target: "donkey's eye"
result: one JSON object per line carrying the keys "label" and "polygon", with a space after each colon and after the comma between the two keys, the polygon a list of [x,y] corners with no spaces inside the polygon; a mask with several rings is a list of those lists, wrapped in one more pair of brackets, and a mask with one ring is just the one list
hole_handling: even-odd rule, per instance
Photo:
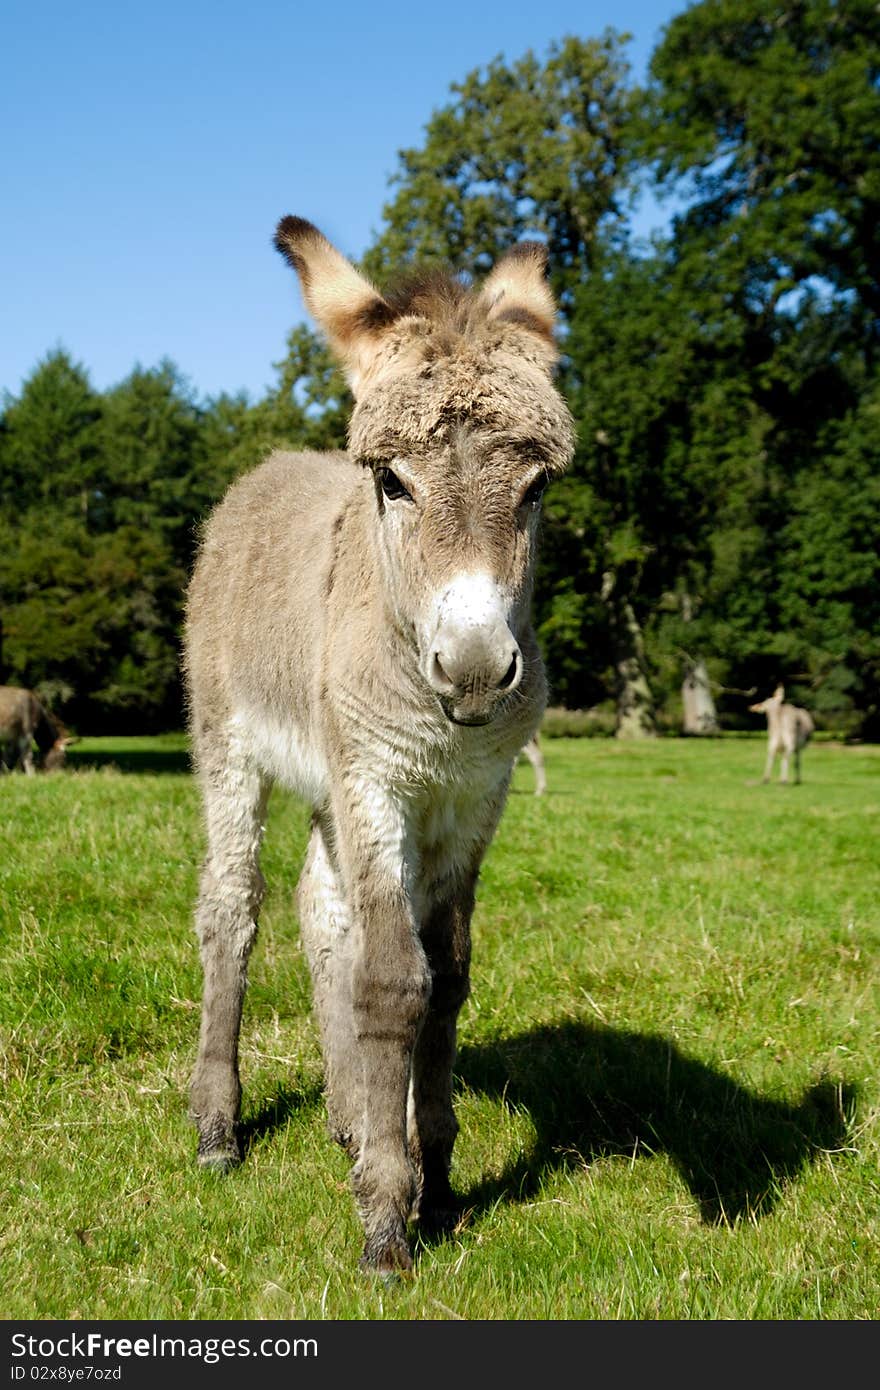
{"label": "donkey's eye", "polygon": [[548,485],[548,479],[545,475],[541,475],[532,482],[523,495],[521,503],[522,507],[535,507],[539,504]]}
{"label": "donkey's eye", "polygon": [[394,472],[388,468],[382,468],[378,474],[378,480],[383,496],[390,501],[395,501],[404,499],[412,501],[412,496]]}

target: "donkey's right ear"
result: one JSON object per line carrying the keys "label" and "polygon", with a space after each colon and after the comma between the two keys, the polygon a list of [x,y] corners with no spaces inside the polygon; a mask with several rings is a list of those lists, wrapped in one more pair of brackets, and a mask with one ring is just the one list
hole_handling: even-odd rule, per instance
{"label": "donkey's right ear", "polygon": [[344,369],[355,396],[376,352],[380,338],[394,317],[393,311],[379,293],[327,239],[319,230],[306,220],[288,215],[278,223],[273,244],[297,273],[306,305]]}

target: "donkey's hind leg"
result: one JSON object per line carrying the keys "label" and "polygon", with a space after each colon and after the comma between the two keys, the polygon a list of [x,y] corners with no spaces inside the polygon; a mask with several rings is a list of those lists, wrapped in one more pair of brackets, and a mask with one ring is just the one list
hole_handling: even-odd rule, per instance
{"label": "donkey's hind leg", "polygon": [[469,992],[470,922],[474,900],[474,879],[467,885],[440,895],[427,915],[421,936],[431,971],[432,984],[429,1008],[414,1047],[408,1102],[407,1128],[409,1149],[418,1174],[417,1212],[421,1228],[426,1231],[442,1231],[454,1225],[460,1214],[460,1204],[452,1191],[449,1178],[453,1147],[458,1130],[452,1102],[452,1076],[456,1050],[457,1015]]}
{"label": "donkey's hind leg", "polygon": [[204,985],[198,1055],[191,1085],[190,1114],[198,1130],[198,1161],[204,1166],[222,1170],[236,1165],[241,1157],[236,1129],[240,1108],[241,1090],[238,1067],[238,1044],[249,956],[257,931],[257,919],[264,886],[259,867],[259,851],[269,787],[260,775],[230,749],[222,757],[217,753],[200,767],[208,835],[208,850],[203,866],[195,917],[204,975]]}
{"label": "donkey's hind leg", "polygon": [[353,943],[351,914],[343,895],[319,816],[315,815],[305,864],[298,885],[297,898],[301,937],[310,967],[314,1002],[321,1033],[325,1073],[325,1092],[330,1135],[356,1160],[360,1146],[363,1110],[363,1068],[355,1034],[352,998]]}

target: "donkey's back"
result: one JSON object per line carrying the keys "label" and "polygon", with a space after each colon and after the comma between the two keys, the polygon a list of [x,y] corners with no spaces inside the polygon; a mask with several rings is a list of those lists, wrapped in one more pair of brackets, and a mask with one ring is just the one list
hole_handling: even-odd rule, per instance
{"label": "donkey's back", "polygon": [[365,481],[344,453],[277,452],[232,486],[203,529],[200,551],[188,591],[185,643],[185,666],[196,761],[210,759],[212,745],[206,732],[233,725],[264,772],[314,799],[320,789],[310,785],[309,767],[321,753],[313,737],[321,655],[326,639],[326,587],[338,523],[353,494]]}
{"label": "donkey's back", "polygon": [[16,738],[25,733],[32,735],[34,729],[39,721],[41,708],[40,703],[32,691],[23,688],[11,686],[0,686],[0,732],[6,738]]}

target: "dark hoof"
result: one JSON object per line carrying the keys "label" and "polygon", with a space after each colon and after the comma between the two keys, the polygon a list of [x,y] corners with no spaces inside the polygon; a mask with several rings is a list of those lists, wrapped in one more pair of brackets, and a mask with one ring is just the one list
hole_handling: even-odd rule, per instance
{"label": "dark hoof", "polygon": [[221,1149],[216,1148],[205,1151],[199,1150],[197,1157],[198,1166],[203,1169],[218,1173],[226,1173],[241,1165],[242,1157],[237,1145]]}
{"label": "dark hoof", "polygon": [[228,1123],[218,1117],[214,1122],[197,1122],[199,1133],[197,1156],[198,1165],[203,1168],[218,1172],[226,1172],[240,1165],[242,1158],[241,1148],[235,1130],[231,1130]]}
{"label": "dark hoof", "polygon": [[386,1284],[395,1283],[402,1276],[412,1272],[413,1262],[411,1254],[405,1241],[394,1238],[380,1243],[367,1242],[360,1263],[360,1269],[368,1275],[378,1277]]}

